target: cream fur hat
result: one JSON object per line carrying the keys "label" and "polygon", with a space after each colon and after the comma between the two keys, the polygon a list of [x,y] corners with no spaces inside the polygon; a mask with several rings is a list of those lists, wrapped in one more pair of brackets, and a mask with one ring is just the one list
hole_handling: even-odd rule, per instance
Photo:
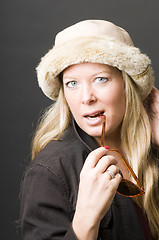
{"label": "cream fur hat", "polygon": [[58,76],[64,69],[71,65],[86,62],[106,64],[116,67],[120,70],[125,71],[132,79],[136,84],[139,90],[142,100],[146,98],[150,92],[154,83],[153,71],[150,65],[151,63],[150,59],[145,54],[141,53],[139,49],[135,47],[128,33],[123,29],[110,22],[102,20],[86,20],[80,22],[65,29],[57,34],[55,40],[55,44],[51,50],[43,57],[37,69],[37,73],[39,85],[48,98],[55,100],[57,99],[60,87],[60,82]]}

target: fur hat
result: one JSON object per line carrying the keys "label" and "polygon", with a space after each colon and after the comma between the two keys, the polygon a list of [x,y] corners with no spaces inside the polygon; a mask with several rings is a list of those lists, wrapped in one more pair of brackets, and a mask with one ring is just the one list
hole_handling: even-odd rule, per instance
{"label": "fur hat", "polygon": [[146,98],[150,92],[154,83],[153,71],[150,65],[151,62],[147,55],[141,53],[139,49],[135,47],[128,33],[123,29],[110,22],[102,20],[85,20],[67,28],[57,34],[55,40],[55,44],[51,50],[42,58],[37,70],[38,81],[39,85],[45,94],[51,99],[56,100],[60,89],[59,74],[70,65],[87,62],[106,64],[116,67],[120,70],[124,71],[132,78],[139,90],[142,100]]}

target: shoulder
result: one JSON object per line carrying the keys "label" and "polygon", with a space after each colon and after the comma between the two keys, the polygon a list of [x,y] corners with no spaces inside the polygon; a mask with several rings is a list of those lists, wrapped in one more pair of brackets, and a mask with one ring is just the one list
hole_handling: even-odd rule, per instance
{"label": "shoulder", "polygon": [[77,170],[75,171],[80,172],[83,165],[85,159],[89,153],[89,151],[79,139],[75,133],[71,125],[64,133],[61,139],[62,140],[53,140],[48,143],[37,155],[34,160],[30,163],[27,169],[27,171],[31,168],[37,168],[35,167],[40,166],[46,168],[47,168],[47,170],[56,175],[62,175],[62,174],[66,175],[66,172],[70,172],[72,169]]}
{"label": "shoulder", "polygon": [[61,140],[49,142],[44,149],[41,150],[41,151],[29,165],[26,170],[24,174],[22,179],[21,190],[22,195],[27,192],[31,192],[29,196],[35,195],[36,193],[34,189],[39,189],[39,196],[43,196],[49,192],[51,192],[55,195],[62,194],[66,200],[71,199],[73,206],[75,206],[79,181],[79,176],[85,160],[90,151],[79,139],[73,131],[69,128],[64,134]]}

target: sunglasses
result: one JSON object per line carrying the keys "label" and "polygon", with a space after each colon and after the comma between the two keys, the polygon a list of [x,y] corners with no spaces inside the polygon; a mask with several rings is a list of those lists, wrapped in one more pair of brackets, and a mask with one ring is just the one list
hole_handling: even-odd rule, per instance
{"label": "sunglasses", "polygon": [[[112,152],[116,152],[121,158],[123,162],[131,174],[134,179],[136,183],[136,184],[128,180],[123,178],[119,185],[118,190],[117,188],[117,193],[123,196],[130,197],[135,197],[140,195],[144,195],[145,193],[143,188],[133,170],[127,161],[120,152],[119,150],[115,149],[110,149],[107,151]],[[106,116],[104,115],[102,115],[103,117],[102,131],[101,138],[101,147],[104,147],[105,145],[105,134]]]}

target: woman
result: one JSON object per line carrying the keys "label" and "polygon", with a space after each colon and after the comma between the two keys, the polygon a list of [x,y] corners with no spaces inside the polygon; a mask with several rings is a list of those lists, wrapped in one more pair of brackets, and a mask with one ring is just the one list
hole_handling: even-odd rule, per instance
{"label": "woman", "polygon": [[[33,160],[24,174],[21,193],[21,215],[23,239],[77,239],[81,240],[98,239],[159,239],[159,186],[158,150],[159,138],[157,133],[159,111],[157,102],[159,98],[158,90],[153,87],[154,81],[153,73],[149,58],[138,49],[134,47],[129,34],[123,29],[109,22],[101,20],[85,20],[65,29],[56,36],[54,47],[42,59],[37,69],[39,84],[45,94],[55,102],[46,112],[41,120],[34,137],[32,152]],[[127,184],[133,186],[139,192],[131,195],[125,188],[121,194],[121,187]],[[101,134],[104,142],[101,147]]]}

